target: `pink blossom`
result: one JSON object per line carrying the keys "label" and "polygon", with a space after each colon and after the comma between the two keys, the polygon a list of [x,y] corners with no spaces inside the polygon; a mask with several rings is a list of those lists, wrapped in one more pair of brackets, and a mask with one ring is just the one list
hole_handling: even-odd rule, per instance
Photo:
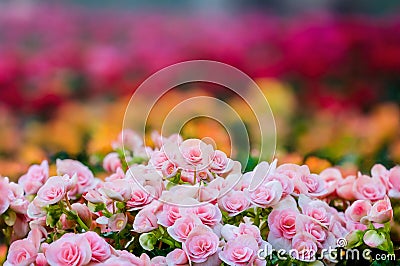
{"label": "pink blossom", "polygon": [[241,235],[236,238],[231,240],[226,243],[224,248],[219,254],[220,259],[229,265],[252,265],[257,257],[257,252],[259,248],[257,241],[253,237],[249,235]]}
{"label": "pink blossom", "polygon": [[348,176],[342,180],[338,182],[336,189],[336,192],[340,198],[341,198],[352,201],[352,200],[356,199],[353,189],[353,184],[355,183],[356,177],[354,176]]}
{"label": "pink blossom", "polygon": [[357,223],[360,222],[363,217],[367,216],[367,215],[371,208],[371,204],[369,200],[355,200],[357,201],[353,202],[351,206],[347,208],[345,213],[347,217],[351,219],[352,221]]}
{"label": "pink blossom", "polygon": [[10,244],[9,251],[8,250],[7,260],[4,265],[6,266],[17,265],[29,265],[35,261],[37,257],[38,253],[38,249],[37,248],[30,240],[26,239],[21,239],[23,240],[17,240]]}
{"label": "pink blossom", "polygon": [[131,196],[129,200],[126,202],[126,206],[130,209],[128,210],[134,210],[141,209],[153,201],[154,197],[150,196],[156,194],[156,190],[151,186],[147,186],[144,188],[134,184],[131,188],[132,190]]}
{"label": "pink blossom", "polygon": [[120,201],[124,202],[129,200],[131,197],[132,190],[131,189],[131,184],[128,180],[124,179],[118,179],[111,182],[104,182],[103,187],[98,190],[98,191],[105,196],[113,200]]}
{"label": "pink blossom", "polygon": [[158,223],[165,227],[167,227],[172,226],[175,222],[175,221],[181,217],[182,217],[182,211],[184,211],[177,206],[172,205],[164,204],[161,212],[159,212],[156,214],[158,221]]}
{"label": "pink blossom", "polygon": [[87,205],[79,203],[73,203],[71,206],[73,211],[75,211],[82,221],[83,221],[89,228],[92,222],[92,214],[87,206]]}
{"label": "pink blossom", "polygon": [[112,231],[116,231],[118,232],[124,229],[126,225],[127,221],[127,218],[125,214],[123,213],[119,213],[112,215],[108,220],[108,228]]}
{"label": "pink blossom", "polygon": [[343,179],[341,172],[338,169],[334,168],[327,168],[321,172],[319,176],[324,180],[325,184],[326,194],[323,196],[328,196],[334,193],[335,192],[338,185]]}
{"label": "pink blossom", "polygon": [[161,169],[161,170],[163,174],[166,178],[170,178],[176,175],[178,171],[178,169],[177,165],[170,161],[166,161],[162,164]]}
{"label": "pink blossom", "polygon": [[46,259],[50,265],[84,265],[88,263],[91,259],[92,253],[91,248],[89,243],[84,235],[77,235],[69,233],[62,236],[61,238],[50,244],[45,252]]}
{"label": "pink blossom", "polygon": [[26,174],[19,178],[18,183],[23,187],[26,194],[29,195],[36,194],[40,187],[44,184],[46,180],[49,176],[49,168],[48,163],[45,159],[40,165],[33,165],[31,166]]}
{"label": "pink blossom", "polygon": [[166,255],[166,262],[168,266],[189,265],[189,261],[187,256],[185,252],[181,249],[175,249]]}
{"label": "pink blossom", "polygon": [[[10,205],[10,201],[7,195],[9,194],[9,191],[8,182],[6,182],[6,180],[0,177],[0,195],[4,195],[1,197],[0,198],[0,215],[7,211]],[[4,196],[5,194],[7,196]]]}
{"label": "pink blossom", "polygon": [[306,232],[313,236],[314,237],[318,247],[321,248],[323,243],[328,237],[328,233],[327,229],[322,226],[318,221],[308,216],[301,214],[297,216],[296,221],[296,232],[299,233]]}
{"label": "pink blossom", "polygon": [[106,155],[103,160],[103,167],[106,171],[111,172],[116,172],[117,169],[122,167],[122,164],[118,154],[119,153],[113,152]]}
{"label": "pink blossom", "polygon": [[60,176],[66,174],[72,177],[75,173],[77,177],[77,185],[74,190],[69,192],[71,196],[75,196],[77,194],[81,194],[87,191],[87,189],[92,188],[95,184],[94,176],[87,166],[83,165],[81,162],[69,159],[62,160],[58,159],[56,163],[57,167],[57,171]]}
{"label": "pink blossom", "polygon": [[386,195],[385,198],[374,203],[370,209],[368,211],[368,219],[372,222],[378,223],[382,224],[390,221],[393,217],[393,211],[390,200]]}
{"label": "pink blossom", "polygon": [[167,156],[164,151],[154,151],[151,155],[149,162],[149,164],[153,165],[156,169],[161,170],[164,164],[165,163],[169,161]]}
{"label": "pink blossom", "polygon": [[286,250],[290,249],[291,242],[290,241],[296,233],[296,217],[299,215],[297,211],[290,209],[286,209],[282,210],[274,210],[269,214],[268,219],[268,223],[270,230],[268,237],[268,242],[272,244],[276,248],[281,248]]}
{"label": "pink blossom", "polygon": [[121,170],[123,169],[118,167],[115,172],[116,173],[114,173],[104,179],[108,182],[120,179],[124,179],[125,178],[125,174],[123,170]]}
{"label": "pink blossom", "polygon": [[320,200],[312,200],[306,196],[300,194],[298,202],[299,206],[301,209],[303,214],[304,214],[315,219],[323,225],[328,226],[330,222],[332,215],[332,209],[327,203]]}
{"label": "pink blossom", "polygon": [[305,232],[303,232],[296,234],[293,238],[292,242],[292,246],[293,250],[291,250],[291,254],[288,254],[295,258],[302,261],[314,261],[316,258],[316,254],[318,250],[318,249],[315,238],[310,234]]}
{"label": "pink blossom", "polygon": [[122,148],[134,151],[142,147],[143,145],[143,138],[140,137],[137,133],[132,130],[128,129],[123,129],[119,135],[117,141],[113,142],[112,147],[115,149]]}
{"label": "pink blossom", "polygon": [[162,256],[156,256],[151,259],[151,265],[154,266],[167,266],[166,258]]}
{"label": "pink blossom", "polygon": [[199,263],[205,262],[212,255],[216,253],[218,249],[219,241],[218,236],[213,232],[206,226],[196,226],[191,232],[184,243],[183,248],[192,262]]}
{"label": "pink blossom", "polygon": [[268,176],[266,180],[269,181],[275,181],[273,180],[280,182],[282,187],[282,197],[284,197],[293,193],[294,189],[294,183],[292,179],[291,179],[286,175],[278,173],[273,173],[269,175]]}
{"label": "pink blossom", "polygon": [[250,207],[250,203],[247,199],[244,192],[242,191],[232,191],[227,194],[221,198],[219,198],[218,203],[221,209],[227,212],[228,212],[229,216],[234,216],[244,211]]}
{"label": "pink blossom", "polygon": [[91,261],[96,262],[102,262],[109,258],[111,255],[111,248],[109,244],[101,237],[96,233],[94,232],[88,232],[84,234],[83,235],[89,243],[92,254]]}
{"label": "pink blossom", "polygon": [[278,181],[269,181],[265,183],[263,183],[255,189],[256,190],[251,191],[247,189],[245,191],[247,197],[250,202],[259,207],[264,208],[273,206],[278,203],[282,196],[283,189],[281,183]]}
{"label": "pink blossom", "polygon": [[48,266],[49,264],[48,265],[47,260],[44,254],[42,253],[38,253],[38,255],[36,259],[35,264],[37,266]]}
{"label": "pink blossom", "polygon": [[390,168],[388,180],[389,182],[389,194],[388,192],[389,197],[394,198],[400,198],[400,166],[396,166],[391,169]]}
{"label": "pink blossom", "polygon": [[249,223],[240,223],[238,227],[234,226],[235,225],[226,224],[222,227],[221,232],[222,237],[226,240],[229,241],[238,237],[238,236],[245,235],[249,235],[256,239],[257,243],[260,244],[264,241],[263,240],[260,234],[260,231],[258,227]]}
{"label": "pink blossom", "polygon": [[233,164],[232,160],[227,157],[225,153],[219,150],[215,150],[214,153],[210,166],[211,171],[218,174],[221,173],[227,172],[231,170],[233,166]]}
{"label": "pink blossom", "polygon": [[133,223],[133,230],[136,232],[141,233],[148,232],[158,227],[157,221],[157,217],[156,216],[151,209],[147,208],[144,208],[138,212]]}
{"label": "pink blossom", "polygon": [[303,175],[301,176],[301,180],[305,185],[307,188],[308,195],[312,196],[313,197],[321,197],[328,194],[327,187],[324,180],[318,175],[314,174],[310,174],[308,175]]}
{"label": "pink blossom", "polygon": [[195,215],[201,220],[204,225],[213,226],[217,224],[221,221],[222,217],[222,214],[220,210],[217,205],[214,205],[210,203],[206,203],[206,204],[200,206],[192,207],[187,210],[188,213],[191,213]]}
{"label": "pink blossom", "polygon": [[186,241],[187,238],[190,233],[196,226],[201,225],[202,225],[202,223],[200,219],[193,215],[187,215],[187,216],[180,218],[175,221],[174,225],[167,228],[169,235],[177,241],[182,242]]}
{"label": "pink blossom", "polygon": [[374,230],[369,230],[364,234],[363,239],[364,243],[369,246],[373,248],[376,248],[381,245],[385,242],[385,236],[382,234]]}
{"label": "pink blossom", "polygon": [[106,201],[105,197],[96,190],[92,189],[90,189],[83,195],[83,199],[84,198],[89,202],[96,204],[103,203],[107,202]]}
{"label": "pink blossom", "polygon": [[354,181],[353,188],[354,194],[357,199],[365,199],[369,200],[374,201],[381,199],[386,195],[386,190],[385,186],[380,179],[376,178],[372,178],[368,176],[359,174],[358,178]]}
{"label": "pink blossom", "polygon": [[37,200],[35,204],[40,207],[45,207],[43,206],[51,205],[57,203],[65,197],[67,191],[66,190],[65,183],[64,179],[60,176],[56,176],[49,178],[45,184],[39,190],[37,194]]}

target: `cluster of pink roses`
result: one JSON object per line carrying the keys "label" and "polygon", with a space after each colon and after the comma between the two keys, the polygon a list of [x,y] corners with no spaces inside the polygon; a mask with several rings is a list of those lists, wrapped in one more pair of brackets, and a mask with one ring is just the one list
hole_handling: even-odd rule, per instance
{"label": "cluster of pink roses", "polygon": [[[389,197],[395,198],[400,196],[400,166],[388,170],[381,165],[375,165],[371,172],[372,177],[363,175],[343,177],[340,171],[334,168],[327,169],[318,174],[313,174],[306,165],[283,164],[260,162],[253,171],[242,174],[240,164],[228,158],[226,154],[197,139],[184,140],[178,135],[165,138],[156,133],[152,134],[153,147],[148,147],[133,131],[125,130],[113,145],[116,151],[104,157],[103,166],[110,175],[103,180],[96,178],[88,167],[75,160],[56,160],[57,175],[49,177],[49,167],[46,161],[39,165],[33,165],[17,184],[5,178],[0,179],[0,192],[7,197],[0,197],[0,216],[7,226],[4,230],[11,244],[8,253],[6,265],[108,265],[221,265],[265,265],[274,250],[284,249],[288,258],[301,261],[312,261],[327,248],[337,246],[337,240],[347,238],[350,243],[362,242],[368,246],[392,252],[391,242],[385,226],[394,217]],[[261,256],[260,249],[269,251]]]}

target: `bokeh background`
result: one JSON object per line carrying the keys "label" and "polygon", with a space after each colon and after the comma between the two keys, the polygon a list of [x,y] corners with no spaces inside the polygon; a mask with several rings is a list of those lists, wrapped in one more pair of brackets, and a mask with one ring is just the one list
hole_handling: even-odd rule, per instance
{"label": "bokeh background", "polygon": [[[126,105],[135,88],[151,74],[168,65],[191,59],[211,59],[230,64],[240,69],[255,79],[268,99],[275,116],[277,127],[277,156],[281,162],[307,163],[316,172],[332,164],[339,165],[347,171],[368,170],[373,163],[379,162],[388,167],[400,162],[400,10],[398,1],[350,1],[316,0],[244,1],[213,0],[165,1],[0,1],[0,174],[15,179],[24,173],[29,165],[46,158],[51,161],[58,157],[78,158],[96,169],[104,155],[111,150],[111,143],[119,134]],[[166,110],[190,96],[201,94],[219,97],[239,110],[250,132],[257,129],[240,100],[221,89],[203,84],[175,90],[168,95]],[[200,119],[189,122],[182,130],[184,137],[212,137],[220,149],[227,150],[230,144],[226,138],[226,132],[215,121]]]}

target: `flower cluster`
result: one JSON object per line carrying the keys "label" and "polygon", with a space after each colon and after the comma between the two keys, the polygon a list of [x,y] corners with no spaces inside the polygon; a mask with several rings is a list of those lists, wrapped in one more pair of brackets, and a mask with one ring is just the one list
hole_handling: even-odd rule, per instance
{"label": "flower cluster", "polygon": [[[221,151],[198,139],[183,140],[179,135],[163,137],[156,133],[151,134],[153,147],[147,146],[134,131],[125,130],[113,144],[115,151],[104,158],[103,169],[110,174],[103,180],[95,177],[90,169],[78,161],[67,159],[56,161],[57,174],[51,177],[47,161],[34,165],[15,183],[3,177],[0,181],[0,206],[1,223],[10,245],[5,265],[119,265],[221,265],[266,265],[269,260],[276,259],[275,250],[283,250],[287,260],[309,262],[315,261],[321,255],[324,260],[334,262],[323,250],[337,246],[337,240],[347,238],[349,248],[366,246],[393,253],[389,222],[394,218],[390,198],[400,198],[400,166],[387,170],[383,165],[374,165],[370,175],[344,176],[335,168],[327,168],[319,174],[311,173],[307,165],[283,164],[261,162],[252,171],[242,174],[240,163],[234,161]],[[260,250],[268,250],[261,256]]]}

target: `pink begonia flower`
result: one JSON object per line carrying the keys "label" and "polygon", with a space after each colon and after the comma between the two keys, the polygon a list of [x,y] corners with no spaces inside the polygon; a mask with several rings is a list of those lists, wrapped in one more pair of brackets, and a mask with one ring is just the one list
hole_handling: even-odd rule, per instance
{"label": "pink begonia flower", "polygon": [[125,178],[125,174],[123,170],[121,169],[123,168],[117,168],[115,172],[116,173],[114,173],[109,176],[105,178],[105,181],[109,182],[120,179],[124,179]]}
{"label": "pink begonia flower", "polygon": [[238,227],[233,225],[227,224],[224,225],[221,230],[221,234],[223,238],[227,241],[229,241],[238,237],[238,236],[245,235],[249,235],[253,237],[257,242],[258,244],[262,244],[263,240],[260,234],[260,231],[258,227],[249,223],[240,223]]}
{"label": "pink begonia flower", "polygon": [[[122,265],[120,266],[127,265],[128,265],[149,266],[151,266],[151,261],[148,255],[144,253],[139,256],[141,257],[137,257],[133,254],[125,250],[116,250],[117,256],[116,258],[112,257],[103,264],[106,265]],[[124,263],[122,264],[114,264],[109,261],[112,259],[112,261],[118,262],[119,261]]]}
{"label": "pink begonia flower", "polygon": [[153,165],[157,170],[161,170],[164,164],[164,163],[169,162],[168,158],[165,152],[163,151],[154,151],[151,155],[149,162],[149,164]]}
{"label": "pink begonia flower", "polygon": [[131,182],[126,179],[120,179],[110,182],[104,182],[102,187],[98,190],[101,194],[113,200],[118,201],[124,202],[128,201],[131,197],[132,190],[131,189]]}
{"label": "pink begonia flower", "polygon": [[106,155],[103,160],[103,167],[106,171],[111,172],[116,172],[117,169],[122,167],[122,164],[118,153],[114,152],[113,152]]}
{"label": "pink begonia flower", "polygon": [[176,175],[179,169],[177,165],[170,161],[165,161],[162,165],[160,171],[161,169],[162,174],[167,178],[170,178]]}
{"label": "pink begonia flower", "polygon": [[355,183],[356,177],[356,176],[351,175],[353,176],[348,176],[342,180],[338,183],[336,188],[336,192],[340,198],[351,201],[356,199],[353,189],[353,184]]}
{"label": "pink begonia flower", "polygon": [[29,265],[35,262],[38,254],[38,249],[30,240],[26,239],[21,239],[23,240],[17,240],[11,243],[10,247],[9,248],[6,262],[4,264],[5,266],[22,265]]}
{"label": "pink begonia flower", "polygon": [[45,256],[51,266],[56,265],[64,266],[70,265],[74,265],[78,266],[87,264],[91,261],[92,253],[91,248],[89,243],[84,235],[78,235],[71,233],[66,233],[61,238],[50,244],[47,248],[45,252]]}
{"label": "pink begonia flower", "polygon": [[222,219],[222,214],[220,210],[217,205],[214,205],[210,203],[206,203],[206,204],[194,207],[187,209],[187,213],[191,213],[195,215],[201,220],[203,224],[212,227],[219,223]]}
{"label": "pink begonia flower", "polygon": [[371,175],[373,178],[377,178],[380,179],[385,186],[386,187],[386,191],[390,189],[389,180],[390,171],[386,169],[383,165],[379,164],[375,164],[371,169]]}
{"label": "pink begonia flower", "polygon": [[386,188],[385,186],[379,178],[372,178],[368,176],[364,175],[361,175],[360,172],[358,177],[355,181],[353,185],[353,189],[355,197],[358,199],[365,199],[369,200],[374,201],[382,199],[386,194]]}
{"label": "pink begonia flower", "polygon": [[96,190],[92,189],[89,189],[84,195],[83,193],[83,199],[84,197],[87,201],[95,204],[104,203],[108,200],[101,194]]}
{"label": "pink begonia flower", "polygon": [[244,192],[242,191],[232,191],[227,194],[221,198],[218,199],[218,204],[222,210],[228,212],[229,216],[235,216],[240,213],[246,210],[250,207],[250,203],[246,197]]}
{"label": "pink begonia flower", "polygon": [[210,170],[213,172],[218,174],[227,172],[231,170],[233,166],[233,162],[230,158],[229,159],[225,153],[219,150],[215,150],[213,156],[210,166]]}
{"label": "pink begonia flower", "polygon": [[281,183],[278,181],[268,181],[265,183],[263,183],[254,190],[252,191],[245,189],[245,194],[248,200],[253,204],[259,207],[264,208],[270,207],[273,206],[279,202],[282,196],[283,191]]}
{"label": "pink begonia flower", "polygon": [[318,175],[325,181],[325,186],[326,192],[323,196],[325,197],[331,195],[335,192],[338,185],[343,179],[341,172],[338,169],[334,168],[328,168],[324,170]]}
{"label": "pink begonia flower", "polygon": [[369,246],[373,248],[375,248],[381,245],[385,242],[385,236],[378,232],[374,230],[369,230],[364,234],[363,239],[364,243]]}
{"label": "pink begonia flower", "polygon": [[126,206],[130,211],[135,210],[141,209],[143,208],[153,201],[155,199],[151,196],[157,193],[154,187],[150,186],[141,187],[135,184],[131,184],[131,189],[132,191],[130,199],[126,202]]}
{"label": "pink begonia flower", "polygon": [[186,162],[190,165],[197,166],[201,165],[206,166],[208,166],[212,159],[212,157],[214,153],[212,146],[207,144],[200,140],[196,139],[187,139],[182,142],[179,147],[181,154]]}
{"label": "pink begonia flower", "polygon": [[170,236],[177,241],[182,242],[186,241],[187,238],[191,231],[197,226],[202,224],[201,220],[194,215],[189,214],[176,220],[174,224],[174,225],[171,226],[167,228],[167,230]]}
{"label": "pink begonia flower", "polygon": [[38,253],[38,256],[36,257],[35,264],[37,266],[48,266],[49,264],[48,265],[47,260],[44,254],[42,253]]}
{"label": "pink begonia flower", "polygon": [[165,227],[168,227],[173,225],[177,219],[181,218],[184,210],[181,208],[177,206],[172,205],[164,204],[161,211],[156,214],[158,221],[159,224]]}
{"label": "pink begonia flower", "polygon": [[298,201],[299,206],[301,209],[303,214],[304,214],[315,219],[321,223],[322,225],[327,226],[331,223],[330,222],[332,215],[333,210],[332,209],[327,203],[320,200],[312,200],[306,196],[304,195],[300,195]]}
{"label": "pink begonia flower", "polygon": [[316,220],[308,216],[301,214],[297,216],[296,221],[296,230],[297,234],[300,233],[304,232],[308,233],[314,237],[317,245],[320,248],[322,248],[322,245],[328,237],[328,232],[327,228],[325,228]]}
{"label": "pink begonia flower", "polygon": [[91,261],[94,262],[102,262],[109,258],[111,255],[111,246],[101,237],[96,233],[94,232],[88,232],[83,234],[83,235],[89,243],[92,254]]}
{"label": "pink begonia flower", "polygon": [[156,216],[151,209],[147,208],[143,208],[145,209],[140,210],[135,217],[133,224],[133,229],[135,232],[142,233],[148,232],[158,228],[157,218]]}
{"label": "pink begonia flower", "polygon": [[345,220],[344,215],[342,215],[339,213],[332,215],[329,225],[329,232],[331,232],[334,236],[336,239],[345,237],[348,233],[346,226],[348,222]]}
{"label": "pink begonia flower", "polygon": [[27,173],[19,178],[18,182],[23,188],[26,194],[26,195],[30,195],[38,193],[37,192],[44,183],[49,176],[49,167],[48,163],[45,159],[40,165],[31,165]]}
{"label": "pink begonia flower", "polygon": [[119,213],[112,215],[108,220],[108,228],[112,231],[116,231],[118,232],[124,229],[126,225],[127,221],[127,218],[125,214],[123,213]]}
{"label": "pink begonia flower", "polygon": [[67,192],[65,185],[65,180],[60,176],[54,176],[49,178],[45,184],[40,188],[37,194],[37,198],[35,200],[35,205],[42,207],[49,205],[51,205],[57,203],[62,200],[65,196]]}
{"label": "pink begonia flower", "polygon": [[151,265],[154,266],[167,266],[166,257],[162,256],[156,256],[151,259]]}
{"label": "pink begonia flower", "polygon": [[114,150],[121,148],[123,148],[128,150],[135,151],[143,146],[143,138],[138,135],[137,133],[132,130],[128,129],[123,129],[119,135],[118,136],[117,141],[113,142],[112,146]]}
{"label": "pink begonia flower", "polygon": [[250,192],[252,192],[267,181],[267,177],[275,171],[277,161],[275,160],[271,165],[267,162],[263,161],[258,164],[252,171],[244,174],[242,178],[241,190],[243,190],[247,187]]}
{"label": "pink begonia flower", "polygon": [[389,185],[389,189],[388,196],[392,198],[400,198],[400,166],[396,166],[391,169],[390,168],[388,180]]}
{"label": "pink begonia flower", "polygon": [[219,238],[209,227],[202,225],[195,227],[191,232],[187,238],[183,245],[183,249],[186,253],[192,262],[197,263],[201,263],[206,261],[209,257],[217,252],[219,243]]}
{"label": "pink begonia flower", "polygon": [[308,194],[308,189],[303,180],[303,178],[305,178],[310,175],[310,171],[308,167],[309,166],[303,165],[301,166],[293,164],[283,164],[276,168],[275,173],[286,175],[289,179],[293,180],[294,186],[294,190],[292,194],[295,196],[297,196],[301,194]]}
{"label": "pink begonia flower", "polygon": [[45,209],[40,206],[43,203],[41,203],[39,198],[35,198],[28,206],[27,209],[27,216],[32,219],[39,218],[46,216],[46,212]]}
{"label": "pink begonia flower", "polygon": [[59,175],[63,175],[68,174],[71,178],[75,173],[77,177],[77,183],[74,189],[69,192],[69,195],[74,196],[77,194],[82,194],[95,185],[95,180],[93,174],[88,167],[82,164],[81,162],[69,159],[61,160],[57,159],[56,163],[57,167],[57,171]]}
{"label": "pink begonia flower", "polygon": [[299,214],[298,211],[292,209],[276,210],[275,209],[268,215],[268,223],[270,230],[268,237],[268,242],[272,244],[276,248],[281,249],[290,250],[291,246],[291,240],[296,233],[296,219]]}
{"label": "pink begonia flower", "polygon": [[355,200],[357,201],[353,202],[351,206],[346,209],[345,214],[350,220],[357,223],[361,221],[363,217],[367,216],[372,206],[369,200]]}
{"label": "pink begonia flower", "polygon": [[318,197],[320,198],[328,194],[328,192],[327,187],[325,182],[319,175],[313,174],[308,174],[310,175],[305,175],[301,176],[301,180],[305,185],[307,188],[307,194],[311,196],[312,197]]}
{"label": "pink begonia flower", "polygon": [[293,193],[294,189],[294,183],[292,179],[291,179],[287,176],[283,174],[277,173],[273,173],[269,175],[268,176],[266,180],[267,181],[277,181],[281,183],[282,189],[282,197],[284,197]]}
{"label": "pink begonia flower", "polygon": [[248,235],[242,235],[231,240],[226,243],[224,248],[219,254],[219,258],[223,261],[229,265],[252,265],[257,257],[257,253],[259,249],[259,246],[256,240],[252,236]]}
{"label": "pink begonia flower", "polygon": [[210,182],[207,186],[201,185],[200,186],[198,189],[198,198],[197,196],[198,201],[203,202],[208,202],[212,204],[218,203],[217,202],[217,200],[219,196],[220,192],[218,189],[211,186],[209,185],[211,184]]}
{"label": "pink begonia flower", "polygon": [[6,212],[10,205],[10,201],[8,196],[9,192],[8,179],[7,180],[1,177],[0,178],[0,195],[4,195],[1,197],[0,198],[0,215]]}
{"label": "pink begonia flower", "polygon": [[166,255],[166,262],[168,266],[175,266],[182,265],[180,266],[189,265],[189,261],[187,256],[185,252],[181,249],[175,249]]}
{"label": "pink begonia flower", "polygon": [[183,141],[182,137],[178,134],[173,134],[168,137],[161,136],[157,131],[153,131],[151,134],[151,139],[153,142],[156,148],[161,148],[164,144],[168,142],[172,142],[178,144],[179,144]]}
{"label": "pink begonia flower", "polygon": [[368,211],[368,219],[369,221],[382,224],[390,221],[393,217],[393,211],[389,197],[385,196],[383,200],[380,200],[374,203],[370,209]]}
{"label": "pink begonia flower", "polygon": [[311,234],[304,232],[302,232],[295,235],[292,240],[292,249],[289,255],[301,261],[305,261],[307,262],[314,261],[316,260],[316,256],[318,249],[317,245],[316,240]]}

